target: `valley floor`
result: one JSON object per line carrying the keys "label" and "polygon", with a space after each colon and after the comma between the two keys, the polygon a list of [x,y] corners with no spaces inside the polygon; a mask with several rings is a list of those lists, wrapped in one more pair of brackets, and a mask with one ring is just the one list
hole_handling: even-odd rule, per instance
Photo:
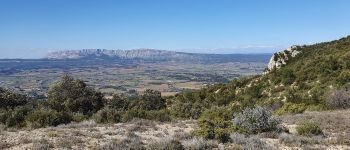
{"label": "valley floor", "polygon": [[[232,140],[230,143],[220,144],[216,141],[200,140],[191,136],[191,132],[197,128],[196,121],[190,120],[162,123],[139,119],[128,123],[122,123],[106,125],[98,124],[92,121],[86,121],[79,123],[73,123],[56,127],[43,128],[39,129],[29,130],[2,129],[0,133],[0,149],[93,149],[116,149],[121,148],[120,145],[136,148],[142,145],[146,147],[153,143],[170,139],[176,139],[182,142],[186,149],[197,148],[204,144],[209,145],[215,149],[248,149],[253,147],[253,149],[350,149],[350,110],[336,110],[338,111],[314,112],[306,112],[302,114],[290,115],[281,116],[283,123],[290,133],[266,133],[247,137],[243,137],[239,135],[231,135]],[[313,120],[319,122],[324,134],[323,136],[306,137],[297,135],[295,128],[297,124],[305,120]]]}

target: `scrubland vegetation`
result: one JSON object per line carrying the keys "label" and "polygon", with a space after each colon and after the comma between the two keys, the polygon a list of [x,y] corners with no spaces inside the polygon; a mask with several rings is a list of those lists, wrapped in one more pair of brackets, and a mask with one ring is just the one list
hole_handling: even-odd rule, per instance
{"label": "scrubland vegetation", "polygon": [[[87,148],[94,149],[192,149],[293,149],[320,149],[328,147],[343,149],[350,148],[349,127],[350,119],[348,115],[350,104],[350,95],[348,90],[350,78],[350,36],[340,40],[308,46],[302,46],[296,47],[302,52],[295,57],[290,57],[287,64],[278,69],[270,70],[267,74],[236,79],[227,84],[221,84],[211,85],[196,91],[183,92],[174,96],[162,97],[161,92],[153,90],[146,90],[141,94],[117,94],[109,99],[105,98],[102,93],[88,86],[81,80],[68,76],[64,76],[50,87],[46,100],[34,100],[27,97],[4,89],[0,89],[0,121],[3,125],[4,130],[23,129],[29,129],[32,133],[42,129],[37,128],[51,127],[56,130],[69,126],[75,129],[74,125],[83,124],[90,120],[92,126],[76,127],[86,130],[99,130],[98,134],[91,137],[98,141],[106,137],[105,132],[99,129],[111,127],[116,131],[116,125],[120,129],[124,126],[132,127],[115,134],[127,136],[125,137],[99,143]],[[22,142],[33,144],[34,149],[56,148],[62,145],[68,145],[68,148],[73,148],[78,143],[83,143],[87,140],[75,139],[77,142],[63,141],[68,143],[50,145],[50,141],[44,139],[39,142],[24,140]],[[185,126],[193,126],[190,131],[181,131],[177,134],[166,132],[173,131],[170,127],[163,128],[159,135],[152,134],[152,138],[143,135],[150,133],[158,133],[159,125],[174,124],[173,129],[182,125],[177,123],[184,120],[193,120],[192,125],[186,124]],[[48,134],[50,138],[63,136],[53,132]],[[12,147],[5,143],[1,143],[2,148]],[[86,133],[76,133],[87,136]]]}

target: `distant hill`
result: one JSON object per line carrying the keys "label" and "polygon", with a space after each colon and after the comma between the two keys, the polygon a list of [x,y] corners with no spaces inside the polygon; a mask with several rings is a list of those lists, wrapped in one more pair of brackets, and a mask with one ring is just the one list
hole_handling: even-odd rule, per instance
{"label": "distant hill", "polygon": [[152,61],[172,61],[195,62],[203,62],[207,63],[224,62],[240,62],[244,61],[255,62],[267,62],[269,54],[209,54],[189,53],[170,51],[150,49],[145,49],[123,50],[117,50],[95,49],[84,49],[82,50],[73,50],[53,52],[47,55],[46,59],[56,60],[79,59],[98,59],[109,60],[122,59]]}

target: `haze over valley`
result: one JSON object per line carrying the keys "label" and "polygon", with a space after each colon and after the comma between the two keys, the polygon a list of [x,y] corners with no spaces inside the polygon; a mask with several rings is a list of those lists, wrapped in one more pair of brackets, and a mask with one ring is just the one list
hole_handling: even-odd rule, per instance
{"label": "haze over valley", "polygon": [[92,86],[100,90],[107,95],[112,95],[116,93],[126,93],[130,91],[142,92],[146,89],[152,89],[161,91],[163,95],[173,95],[181,91],[197,89],[215,83],[226,83],[230,80],[243,76],[259,74],[263,72],[269,59],[272,54],[200,54],[148,49],[130,50],[129,51],[117,50],[87,49],[86,50],[62,51],[48,53],[46,58],[40,59],[9,59],[0,61],[0,86],[31,95],[38,95],[45,96],[50,84],[66,73],[75,77],[82,79]]}

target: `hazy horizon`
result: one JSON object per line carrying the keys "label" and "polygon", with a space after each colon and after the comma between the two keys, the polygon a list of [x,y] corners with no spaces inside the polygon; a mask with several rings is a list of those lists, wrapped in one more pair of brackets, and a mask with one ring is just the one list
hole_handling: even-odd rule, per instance
{"label": "hazy horizon", "polygon": [[46,0],[34,0],[30,1],[12,0],[0,2],[0,21],[1,25],[0,32],[0,58],[40,58],[45,56],[47,52],[66,50],[91,49],[95,48],[104,49],[132,49],[145,48],[197,53],[272,53],[294,45],[310,44],[338,39],[345,36],[350,35],[350,10],[346,7],[350,5],[350,1],[342,0],[306,1],[302,0],[286,1],[275,1],[271,0],[263,1],[256,0],[240,1],[218,0],[220,1],[201,0],[185,1],[187,0],[167,1],[160,0],[140,1],[135,0],[129,1],[124,0],[116,1],[104,0],[100,1],[84,0],[71,1],[67,0],[54,1]]}

